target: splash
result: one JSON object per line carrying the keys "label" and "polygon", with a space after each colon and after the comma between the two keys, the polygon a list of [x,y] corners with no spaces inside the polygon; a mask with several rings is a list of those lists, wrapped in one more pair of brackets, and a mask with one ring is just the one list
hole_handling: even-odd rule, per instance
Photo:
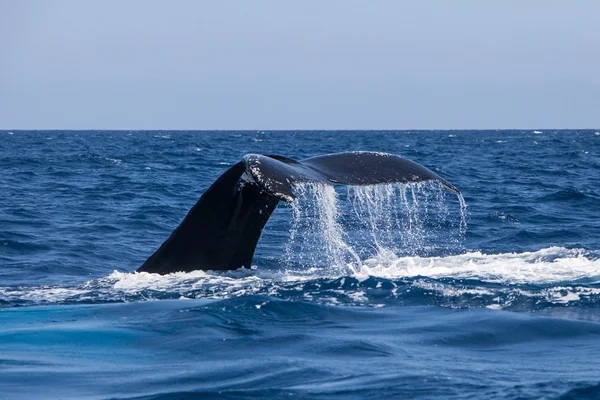
{"label": "splash", "polygon": [[293,220],[289,240],[286,246],[285,254],[286,256],[285,263],[290,272],[314,275],[327,268],[328,273],[341,274],[345,273],[351,259],[360,264],[360,257],[353,248],[346,240],[346,234],[339,220],[338,196],[333,186],[326,184],[310,182],[296,185],[295,190],[296,197],[292,204]]}
{"label": "splash", "polygon": [[293,219],[290,235],[285,252],[285,262],[290,272],[321,276],[325,272],[328,276],[357,273],[363,264],[362,260],[371,258],[394,259],[401,255],[424,255],[455,252],[461,248],[466,230],[466,206],[461,195],[458,199],[460,204],[457,216],[448,207],[445,190],[438,183],[429,183],[358,186],[347,186],[346,192],[339,195],[332,185],[311,182],[297,185],[295,191],[296,199],[291,203]]}
{"label": "splash", "polygon": [[385,259],[366,258],[358,271],[328,276],[322,276],[261,269],[220,272],[195,271],[187,273],[180,272],[166,275],[114,272],[108,276],[73,285],[13,286],[0,286],[0,311],[4,307],[51,304],[84,304],[176,299],[220,300],[255,295],[288,300],[312,301],[323,304],[340,305],[354,305],[378,307],[397,304],[436,305],[457,308],[483,307],[512,310],[534,310],[552,307],[596,307],[600,302],[600,254],[582,249],[570,249],[559,247],[551,247],[533,252],[494,254],[471,252],[458,255],[434,257],[409,256]]}

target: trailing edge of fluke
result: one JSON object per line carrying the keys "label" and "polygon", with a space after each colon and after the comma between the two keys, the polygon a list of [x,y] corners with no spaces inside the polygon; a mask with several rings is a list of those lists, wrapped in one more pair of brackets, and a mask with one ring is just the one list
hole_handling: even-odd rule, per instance
{"label": "trailing edge of fluke", "polygon": [[250,267],[256,246],[265,225],[280,200],[290,202],[294,200],[293,187],[297,183],[312,182],[351,185],[370,185],[400,183],[413,183],[432,180],[437,181],[450,190],[459,193],[456,188],[430,170],[416,163],[392,154],[373,152],[347,152],[320,156],[299,161],[275,155],[263,155],[249,154],[219,177],[200,198],[181,223],[153,255],[149,257],[137,271],[164,274],[197,270],[231,270],[243,267]]}

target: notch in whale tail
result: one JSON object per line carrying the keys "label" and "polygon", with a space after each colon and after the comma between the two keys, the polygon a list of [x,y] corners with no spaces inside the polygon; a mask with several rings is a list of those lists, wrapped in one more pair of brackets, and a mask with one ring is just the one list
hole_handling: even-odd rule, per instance
{"label": "notch in whale tail", "polygon": [[250,267],[256,246],[265,225],[280,201],[292,202],[294,198],[293,187],[296,183],[311,182],[352,185],[369,185],[399,183],[413,183],[431,180],[437,181],[450,190],[459,193],[456,188],[427,168],[408,160],[391,154],[368,152],[353,152],[326,155],[298,161],[275,155],[263,155],[249,154],[219,177],[201,197],[177,228],[160,247],[137,271],[164,274],[197,270],[231,270],[243,267]]}

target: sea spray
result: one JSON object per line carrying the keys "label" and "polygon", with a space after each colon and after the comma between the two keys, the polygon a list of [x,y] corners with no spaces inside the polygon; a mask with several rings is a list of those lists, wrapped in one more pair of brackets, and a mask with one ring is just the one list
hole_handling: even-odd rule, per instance
{"label": "sea spray", "polygon": [[[462,205],[458,210],[460,216],[456,214],[456,210],[448,207],[447,190],[435,182],[425,182],[406,185],[401,184],[366,186],[351,186],[347,188],[347,198],[350,212],[342,213],[345,219],[344,226],[350,227],[351,242],[363,258],[376,256],[388,259],[395,256],[412,255],[450,254],[461,250],[466,228],[466,217]],[[376,254],[368,253],[369,250],[375,250]]]}
{"label": "sea spray", "polygon": [[437,183],[426,182],[413,184],[350,186],[340,196],[333,185],[318,183],[303,183],[295,187],[296,198],[291,205],[293,217],[290,232],[290,238],[285,249],[285,261],[288,271],[305,275],[335,275],[359,272],[364,259],[385,261],[408,255],[438,255],[455,253],[462,248],[466,224],[464,199],[460,196],[459,217],[449,208],[445,189]]}
{"label": "sea spray", "polygon": [[[398,208],[396,203],[397,198],[394,194],[394,185],[380,185],[378,186],[351,186],[347,188],[347,197],[358,222],[356,226],[362,228],[363,226],[371,237],[375,248],[380,253],[392,248],[394,244],[394,226],[399,220],[396,212]],[[364,221],[367,224],[360,224]]]}
{"label": "sea spray", "polygon": [[[320,271],[336,274],[345,273],[350,262],[360,263],[360,259],[352,247],[345,240],[345,233],[339,221],[338,196],[333,186],[326,184],[312,182],[296,185],[295,190],[296,197],[292,204],[293,221],[290,232],[290,237],[285,250],[285,262],[289,269],[293,269],[295,273],[316,274]],[[295,270],[294,265],[298,265],[301,270]]]}

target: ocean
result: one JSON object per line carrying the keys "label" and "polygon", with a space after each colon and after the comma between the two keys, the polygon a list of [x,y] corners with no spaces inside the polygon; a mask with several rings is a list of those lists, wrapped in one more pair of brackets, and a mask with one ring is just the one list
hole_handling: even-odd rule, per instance
{"label": "ocean", "polygon": [[[326,399],[600,399],[600,132],[591,130],[416,131],[10,131],[0,131],[0,399],[276,399],[281,398]],[[134,272],[165,240],[207,188],[246,153],[277,154],[296,159],[355,150],[389,152],[422,164],[459,188],[463,198],[434,183],[361,187],[300,185],[295,203],[280,203],[262,233],[251,268],[234,271],[177,273],[163,276]]]}

